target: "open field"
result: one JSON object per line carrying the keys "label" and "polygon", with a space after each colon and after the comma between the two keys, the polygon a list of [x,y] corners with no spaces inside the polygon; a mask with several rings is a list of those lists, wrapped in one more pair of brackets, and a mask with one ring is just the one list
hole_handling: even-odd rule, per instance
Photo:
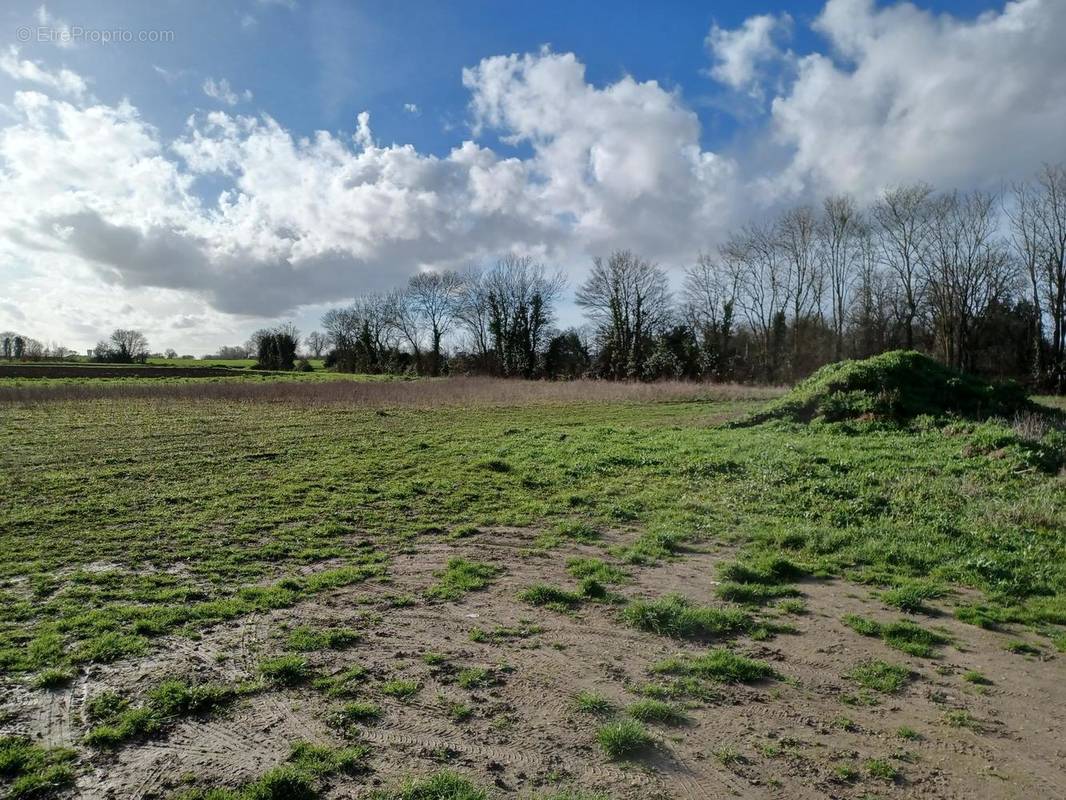
{"label": "open field", "polygon": [[1060,743],[1066,717],[1061,650],[1066,649],[1066,480],[1059,462],[1006,422],[949,422],[732,425],[781,391],[692,385],[558,384],[454,380],[405,382],[4,385],[0,437],[0,694],[0,773],[13,797],[382,798],[1029,797],[1066,795]]}

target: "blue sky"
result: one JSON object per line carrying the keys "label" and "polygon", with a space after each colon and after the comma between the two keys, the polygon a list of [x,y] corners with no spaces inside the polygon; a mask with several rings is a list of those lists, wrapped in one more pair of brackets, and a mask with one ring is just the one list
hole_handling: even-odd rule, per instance
{"label": "blue sky", "polygon": [[[915,4],[853,0],[786,2],[333,2],[244,0],[240,2],[8,2],[0,13],[0,165],[8,177],[13,211],[0,239],[7,290],[0,294],[0,326],[83,347],[119,324],[147,327],[154,346],[205,351],[280,317],[311,327],[325,306],[402,281],[415,270],[483,263],[501,249],[532,252],[578,279],[591,257],[612,245],[636,247],[677,273],[702,250],[713,250],[732,226],[790,203],[813,201],[828,191],[847,191],[866,201],[890,183],[922,178],[945,187],[1001,184],[1066,154],[1044,131],[1061,106],[1066,58],[1048,35],[1064,21],[1062,0],[923,0]],[[38,30],[169,31],[169,42],[37,41]],[[64,282],[86,296],[82,302],[53,296]],[[112,176],[94,162],[94,153],[119,165]]]}

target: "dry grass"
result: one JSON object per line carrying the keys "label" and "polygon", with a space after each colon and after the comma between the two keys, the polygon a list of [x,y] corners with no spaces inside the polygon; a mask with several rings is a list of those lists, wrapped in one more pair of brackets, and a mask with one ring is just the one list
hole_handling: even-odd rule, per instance
{"label": "dry grass", "polygon": [[372,407],[473,407],[543,405],[563,405],[579,403],[639,403],[696,400],[723,401],[762,401],[781,395],[783,388],[773,387],[686,382],[629,383],[586,380],[559,382],[469,377],[402,381],[381,381],[279,382],[95,384],[91,382],[46,386],[0,387],[0,403],[38,404],[51,402],[105,399],[130,399],[200,401],[276,402],[309,405],[339,404]]}

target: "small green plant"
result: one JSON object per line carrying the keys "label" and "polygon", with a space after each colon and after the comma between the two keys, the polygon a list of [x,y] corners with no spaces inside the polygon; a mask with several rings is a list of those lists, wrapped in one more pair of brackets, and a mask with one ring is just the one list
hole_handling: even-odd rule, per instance
{"label": "small green plant", "polygon": [[492,670],[485,668],[474,667],[461,670],[458,674],[456,679],[459,686],[465,689],[474,689],[483,688],[488,686],[495,682],[495,676]]}
{"label": "small green plant", "polygon": [[751,683],[762,679],[779,678],[777,671],[767,662],[748,658],[723,648],[719,648],[695,657],[675,657],[659,662],[652,667],[653,672],[661,674],[690,676],[722,683]]}
{"label": "small green plant", "polygon": [[705,639],[732,635],[750,629],[753,624],[752,617],[739,609],[706,607],[693,605],[686,597],[674,594],[652,601],[634,601],[623,610],[623,619],[632,626],[644,630],[676,638]]}
{"label": "small green plant", "polygon": [[687,718],[677,707],[657,699],[645,699],[632,704],[626,709],[626,714],[639,721],[649,723],[660,723],[670,725],[678,725],[684,723]]}
{"label": "small green plant", "polygon": [[900,776],[898,769],[894,767],[891,763],[883,759],[870,759],[865,762],[864,766],[867,773],[870,777],[887,781],[894,782],[898,780]]}
{"label": "small green plant", "polygon": [[474,712],[473,707],[464,703],[453,701],[445,701],[445,708],[446,714],[454,721],[458,723],[464,722],[472,716]]}
{"label": "small green plant", "polygon": [[411,780],[394,789],[374,792],[369,795],[370,800],[489,800],[486,792],[461,775],[445,770],[424,778]]}
{"label": "small green plant", "polygon": [[381,719],[382,713],[380,707],[373,703],[362,701],[355,701],[345,704],[335,717],[336,722],[341,726],[345,726],[356,723],[373,723]]}
{"label": "small green plant", "polygon": [[979,732],[983,730],[983,726],[979,720],[974,717],[967,711],[959,709],[954,709],[945,713],[943,717],[944,722],[951,727],[964,728]]}
{"label": "small green plant", "polygon": [[259,673],[267,682],[281,686],[294,686],[305,682],[311,678],[311,671],[306,658],[296,655],[284,655],[265,660],[259,664]]}
{"label": "small green plant", "polygon": [[626,581],[629,576],[625,571],[600,559],[594,558],[572,558],[567,561],[567,572],[578,580],[590,578],[605,584],[617,584]]}
{"label": "small green plant", "polygon": [[798,598],[786,598],[781,600],[776,604],[776,608],[785,614],[800,615],[806,614],[807,608],[805,601]]}
{"label": "small green plant", "polygon": [[435,652],[426,652],[421,656],[422,662],[430,666],[441,666],[447,664],[447,657],[443,654]]}
{"label": "small green plant", "polygon": [[884,624],[855,615],[848,615],[843,618],[843,623],[862,635],[880,638],[891,647],[917,657],[932,657],[936,655],[935,647],[951,641],[947,636],[924,628],[910,621],[905,620]]}
{"label": "small green plant", "polygon": [[836,766],[833,770],[834,777],[840,782],[851,783],[858,781],[861,776],[859,771],[854,765],[845,763]]}
{"label": "small green plant", "polygon": [[63,793],[73,784],[75,776],[73,765],[76,755],[74,751],[66,748],[47,748],[34,743],[26,736],[0,736],[0,781],[8,787],[4,797],[13,800],[25,800],[51,798]]}
{"label": "small green plant", "polygon": [[928,611],[926,601],[943,597],[945,593],[942,586],[923,582],[908,582],[882,593],[881,599],[884,603],[905,613],[914,614]]}
{"label": "small green plant", "polygon": [[445,569],[437,573],[438,583],[426,592],[427,596],[443,600],[455,600],[467,593],[485,588],[500,574],[501,570],[493,565],[470,561],[455,556],[448,561]]}
{"label": "small green plant", "polygon": [[1005,644],[1004,649],[1014,654],[1038,656],[1042,655],[1042,651],[1038,648],[1020,640],[1015,640]]}
{"label": "small green plant", "polygon": [[719,584],[715,589],[716,595],[723,600],[743,604],[760,605],[779,598],[796,596],[800,593],[795,587],[784,584],[743,583],[727,581]]}
{"label": "small green plant", "polygon": [[611,702],[608,698],[596,692],[584,690],[575,694],[573,698],[573,706],[575,710],[584,713],[605,716],[615,713],[615,704]]}
{"label": "small green plant", "polygon": [[921,734],[907,726],[901,726],[897,729],[896,734],[897,738],[907,741],[916,741],[921,739]]}
{"label": "small green plant", "polygon": [[607,757],[614,760],[629,758],[652,744],[652,738],[643,726],[630,718],[607,723],[599,728],[597,732],[597,740]]}
{"label": "small green plant", "polygon": [[417,681],[400,679],[392,679],[381,684],[379,688],[382,693],[402,701],[406,701],[419,692],[421,688],[421,684]]}
{"label": "small green plant", "polygon": [[977,685],[987,686],[993,684],[993,682],[981,673],[977,671],[966,671],[962,677],[964,681]]}
{"label": "small green plant", "polygon": [[910,672],[906,667],[877,660],[861,662],[847,676],[864,688],[890,694],[898,692],[906,685],[910,678]]}
{"label": "small green plant", "polygon": [[36,688],[51,689],[60,688],[69,685],[74,678],[75,673],[69,669],[54,667],[43,670],[34,677],[33,684]]}
{"label": "small green plant", "polygon": [[532,605],[560,611],[569,611],[581,605],[584,599],[580,594],[544,584],[536,584],[524,590],[518,595],[519,599]]}

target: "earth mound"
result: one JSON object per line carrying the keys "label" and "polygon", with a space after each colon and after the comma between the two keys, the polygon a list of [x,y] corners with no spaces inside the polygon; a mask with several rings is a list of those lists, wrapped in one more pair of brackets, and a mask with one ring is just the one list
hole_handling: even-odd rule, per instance
{"label": "earth mound", "polygon": [[1032,407],[1022,387],[1017,384],[992,384],[972,375],[958,372],[919,352],[896,350],[861,360],[849,360],[826,365],[747,421],[751,424],[777,419],[799,422],[823,421],[830,422],[860,419],[885,419],[903,422],[922,415],[937,417],[953,416],[971,419],[984,419],[994,416],[1010,416]]}

